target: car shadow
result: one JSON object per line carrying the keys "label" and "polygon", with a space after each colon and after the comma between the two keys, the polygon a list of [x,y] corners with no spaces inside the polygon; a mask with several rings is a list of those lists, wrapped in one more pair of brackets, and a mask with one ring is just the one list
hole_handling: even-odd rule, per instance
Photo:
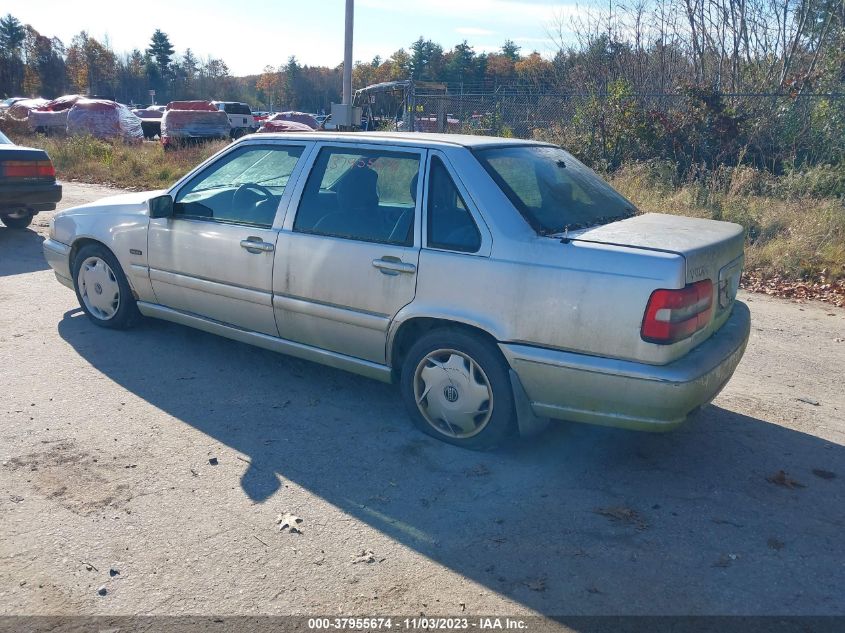
{"label": "car shadow", "polygon": [[839,444],[713,405],[675,432],[658,436],[561,422],[539,437],[490,453],[473,453],[432,440],[410,427],[394,387],[153,319],[128,332],[100,331],[77,311],[67,313],[59,325],[60,336],[104,375],[156,407],[248,457],[251,464],[240,482],[245,496],[262,503],[280,490],[280,477],[292,481],[421,554],[487,588],[543,614],[842,614],[841,589],[845,581],[845,494],[845,450]]}
{"label": "car shadow", "polygon": [[43,237],[31,229],[18,230],[0,226],[0,277],[20,274],[50,269],[44,257],[42,250]]}

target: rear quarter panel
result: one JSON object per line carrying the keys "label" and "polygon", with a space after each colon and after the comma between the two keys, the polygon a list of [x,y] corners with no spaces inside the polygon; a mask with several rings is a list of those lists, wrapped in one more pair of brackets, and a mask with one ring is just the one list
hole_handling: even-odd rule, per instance
{"label": "rear quarter panel", "polygon": [[659,346],[641,341],[640,328],[646,304],[654,288],[684,286],[684,259],[676,254],[639,252],[621,247],[567,243],[548,238],[536,238],[520,243],[508,242],[507,253],[496,253],[504,243],[500,240],[489,258],[427,250],[421,251],[416,299],[396,316],[396,325],[416,316],[435,317],[465,323],[485,330],[501,342],[521,343],[593,355],[659,364],[667,362],[664,350]]}

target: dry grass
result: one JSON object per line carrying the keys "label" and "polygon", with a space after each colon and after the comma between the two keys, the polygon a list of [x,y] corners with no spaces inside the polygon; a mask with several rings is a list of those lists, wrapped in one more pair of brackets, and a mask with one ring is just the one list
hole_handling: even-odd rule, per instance
{"label": "dry grass", "polygon": [[763,277],[779,277],[789,280],[805,280],[824,283],[845,278],[845,207],[839,198],[810,195],[804,191],[789,193],[780,181],[768,177],[766,183],[755,182],[759,178],[750,170],[735,170],[731,178],[679,185],[673,185],[665,169],[654,165],[633,165],[623,169],[610,179],[613,185],[643,211],[668,213],[736,222],[746,228],[746,270]]}
{"label": "dry grass", "polygon": [[60,180],[104,184],[127,189],[142,190],[152,190],[165,188],[198,164],[227,145],[226,141],[218,141],[165,152],[159,142],[145,142],[137,144],[125,144],[119,141],[104,141],[89,137],[47,137],[40,135],[12,135],[13,140],[19,144],[46,149],[53,161]]}

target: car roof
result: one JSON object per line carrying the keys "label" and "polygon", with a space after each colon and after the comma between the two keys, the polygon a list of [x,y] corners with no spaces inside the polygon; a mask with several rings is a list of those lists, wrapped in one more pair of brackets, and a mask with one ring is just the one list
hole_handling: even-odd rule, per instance
{"label": "car roof", "polygon": [[[369,143],[432,147],[439,146],[460,146],[472,149],[478,149],[486,147],[517,146],[531,145],[546,146],[550,144],[528,140],[476,135],[449,134],[414,132],[340,132],[318,131],[310,133],[269,133],[260,135],[262,140],[267,140],[275,138],[289,140],[326,141],[348,143]],[[256,137],[250,135],[242,138],[242,143]]]}

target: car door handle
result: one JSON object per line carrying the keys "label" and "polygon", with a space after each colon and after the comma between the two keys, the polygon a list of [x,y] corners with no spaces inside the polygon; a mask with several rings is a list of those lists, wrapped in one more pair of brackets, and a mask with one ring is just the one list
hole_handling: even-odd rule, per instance
{"label": "car door handle", "polygon": [[376,259],[372,261],[372,265],[380,270],[383,274],[395,275],[400,273],[411,274],[415,273],[416,269],[415,265],[403,262],[397,258],[386,258]]}
{"label": "car door handle", "polygon": [[272,252],[276,249],[273,244],[262,241],[260,238],[251,237],[240,241],[240,246],[249,252],[255,254],[259,254],[263,252]]}

